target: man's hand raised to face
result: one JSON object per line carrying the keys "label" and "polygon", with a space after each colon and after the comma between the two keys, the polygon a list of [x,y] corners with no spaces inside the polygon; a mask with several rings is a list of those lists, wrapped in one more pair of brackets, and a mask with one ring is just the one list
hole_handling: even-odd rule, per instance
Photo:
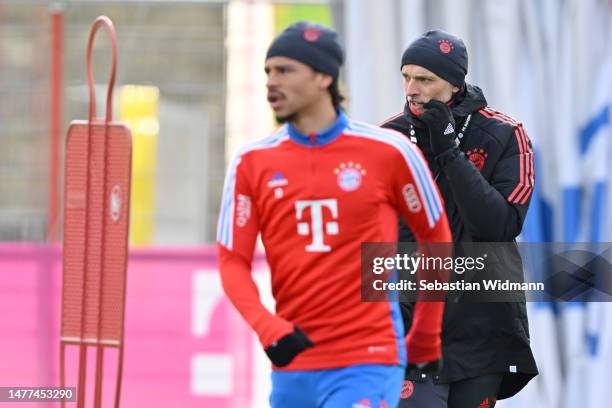
{"label": "man's hand raised to face", "polygon": [[418,118],[427,126],[429,133],[432,152],[437,156],[455,147],[455,141],[456,137],[455,130],[455,122],[451,111],[449,107],[446,103],[432,99],[423,105],[424,111]]}

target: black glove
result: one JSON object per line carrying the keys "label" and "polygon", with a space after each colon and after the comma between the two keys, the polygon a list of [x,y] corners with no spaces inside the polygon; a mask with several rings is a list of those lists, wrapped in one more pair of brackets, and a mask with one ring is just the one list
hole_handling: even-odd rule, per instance
{"label": "black glove", "polygon": [[438,156],[456,147],[455,138],[456,140],[455,127],[455,122],[451,111],[447,104],[433,99],[423,105],[425,110],[418,118],[425,124],[429,131],[431,148],[434,155]]}
{"label": "black glove", "polygon": [[439,374],[442,368],[443,364],[442,357],[438,360],[420,364],[408,364],[406,368],[405,375],[405,379],[416,381],[421,381],[429,375]]}
{"label": "black glove", "polygon": [[267,355],[274,365],[281,367],[288,365],[298,354],[315,345],[300,328],[296,325],[293,332],[281,338],[265,349]]}

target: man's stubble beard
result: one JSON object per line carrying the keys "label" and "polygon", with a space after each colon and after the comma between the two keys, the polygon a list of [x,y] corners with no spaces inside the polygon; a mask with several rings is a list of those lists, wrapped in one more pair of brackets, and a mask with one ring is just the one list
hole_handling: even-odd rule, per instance
{"label": "man's stubble beard", "polygon": [[295,117],[295,113],[291,113],[285,116],[275,116],[277,123],[282,124],[289,122],[291,122]]}

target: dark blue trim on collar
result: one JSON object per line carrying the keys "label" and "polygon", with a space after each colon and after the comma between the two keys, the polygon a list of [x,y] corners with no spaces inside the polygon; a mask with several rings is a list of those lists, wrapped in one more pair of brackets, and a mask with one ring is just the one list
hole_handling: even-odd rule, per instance
{"label": "dark blue trim on collar", "polygon": [[317,146],[321,146],[329,143],[336,139],[344,130],[348,125],[348,120],[345,114],[342,110],[338,109],[336,111],[338,115],[336,121],[328,128],[316,134],[316,142],[314,145],[309,134],[307,135],[302,134],[290,123],[287,124],[289,136],[294,141],[299,144],[310,147]]}

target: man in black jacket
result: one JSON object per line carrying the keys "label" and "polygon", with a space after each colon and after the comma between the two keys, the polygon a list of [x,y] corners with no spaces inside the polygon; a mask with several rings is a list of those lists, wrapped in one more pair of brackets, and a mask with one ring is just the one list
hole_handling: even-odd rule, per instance
{"label": "man in black jacket", "polygon": [[[460,38],[440,30],[426,32],[411,44],[403,53],[401,66],[407,103],[403,112],[387,120],[382,126],[396,130],[406,135],[422,150],[444,199],[454,242],[513,242],[520,232],[526,215],[534,185],[534,171],[531,144],[521,123],[489,107],[481,90],[465,82],[468,64],[467,49]],[[527,315],[524,301],[494,303],[446,302],[442,334],[443,368],[438,372],[433,367],[408,367],[400,407],[428,407],[486,408],[495,406],[496,400],[510,397],[524,387],[538,372],[530,347]],[[410,327],[412,314],[411,304],[401,304],[406,327]],[[415,241],[410,230],[401,224],[399,241]],[[523,275],[520,262],[504,268],[519,268],[513,272]]]}

